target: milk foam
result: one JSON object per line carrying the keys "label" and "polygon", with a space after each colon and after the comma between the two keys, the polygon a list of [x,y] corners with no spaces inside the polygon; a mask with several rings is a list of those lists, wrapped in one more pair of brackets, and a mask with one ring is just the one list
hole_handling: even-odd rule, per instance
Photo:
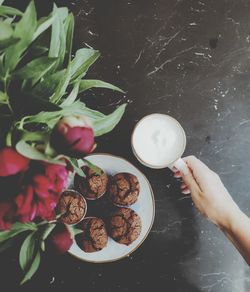
{"label": "milk foam", "polygon": [[138,157],[144,162],[153,166],[157,166],[166,165],[171,163],[175,160],[179,158],[182,154],[185,142],[185,135],[183,130],[177,121],[170,117],[166,115],[158,114],[154,114],[146,117],[139,122],[134,131],[132,139],[132,143],[135,151]]}

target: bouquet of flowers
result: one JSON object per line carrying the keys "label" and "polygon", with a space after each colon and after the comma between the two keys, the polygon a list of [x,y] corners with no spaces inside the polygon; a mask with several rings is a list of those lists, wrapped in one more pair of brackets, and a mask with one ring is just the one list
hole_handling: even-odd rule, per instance
{"label": "bouquet of flowers", "polygon": [[86,48],[81,48],[72,55],[72,43],[74,31],[74,18],[67,8],[54,5],[53,10],[48,16],[37,19],[35,6],[32,0],[24,12],[14,8],[2,5],[4,0],[0,0],[0,231],[0,252],[11,246],[15,240],[22,240],[19,257],[20,266],[24,273],[23,283],[30,279],[39,267],[41,255],[47,248],[48,244],[60,253],[66,252],[72,244],[72,234],[63,224],[57,222],[60,215],[56,214],[55,209],[62,192],[67,186],[70,172],[75,172],[84,177],[84,173],[78,164],[81,159],[90,167],[94,167],[84,157],[96,148],[95,138],[112,130],[120,120],[125,110],[125,103],[117,108],[113,113],[106,115],[89,108],[81,101],[77,99],[78,94],[95,86],[123,92],[117,87],[104,81],[84,79],[89,68],[98,58],[100,54],[97,50]]}

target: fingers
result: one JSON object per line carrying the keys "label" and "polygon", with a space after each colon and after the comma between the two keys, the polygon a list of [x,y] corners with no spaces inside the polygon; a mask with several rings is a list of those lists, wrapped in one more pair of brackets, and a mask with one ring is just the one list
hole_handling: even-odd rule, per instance
{"label": "fingers", "polygon": [[187,188],[181,191],[181,193],[185,195],[187,195],[191,193],[191,191]]}
{"label": "fingers", "polygon": [[[190,191],[187,185],[187,183],[186,185],[183,181],[180,187],[181,188],[181,192],[184,194],[190,194]],[[178,171],[174,166],[173,170],[175,179],[176,178],[181,178],[182,176],[180,171]]]}
{"label": "fingers", "polygon": [[183,175],[182,173],[182,177],[183,181],[187,186],[187,187],[191,192],[194,197],[195,195],[195,197],[200,195],[201,194],[201,190],[199,186],[192,173],[192,172],[187,173],[189,174]]}
{"label": "fingers", "polygon": [[[183,173],[175,168],[173,169],[174,173],[174,177],[177,178],[182,178],[183,182],[181,185],[181,190],[183,194],[189,194],[190,192],[196,194],[197,196],[200,192],[200,189],[193,175],[192,168],[189,168],[190,172],[189,170],[188,173]],[[193,156],[191,156],[186,158],[183,160],[187,163],[188,161],[190,165],[196,167],[196,160],[199,161],[198,159]]]}
{"label": "fingers", "polygon": [[190,194],[190,190],[186,184],[184,183],[182,183],[181,186],[181,192],[184,194]]}
{"label": "fingers", "polygon": [[182,177],[180,172],[178,171],[174,173],[174,177],[177,178],[181,178]]}
{"label": "fingers", "polygon": [[187,189],[187,185],[183,182],[182,182],[180,187],[183,191],[186,187]]}

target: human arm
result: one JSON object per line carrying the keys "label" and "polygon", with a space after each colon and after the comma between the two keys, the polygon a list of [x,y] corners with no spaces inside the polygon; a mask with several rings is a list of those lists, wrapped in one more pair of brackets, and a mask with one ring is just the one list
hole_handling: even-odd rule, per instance
{"label": "human arm", "polygon": [[198,159],[192,155],[184,159],[190,171],[184,172],[176,172],[175,175],[177,177],[181,176],[183,180],[183,184],[181,186],[183,192],[186,193],[190,190],[192,199],[197,209],[208,219],[218,226],[239,251],[249,265],[250,263],[250,220],[239,208],[223,184],[219,176]]}

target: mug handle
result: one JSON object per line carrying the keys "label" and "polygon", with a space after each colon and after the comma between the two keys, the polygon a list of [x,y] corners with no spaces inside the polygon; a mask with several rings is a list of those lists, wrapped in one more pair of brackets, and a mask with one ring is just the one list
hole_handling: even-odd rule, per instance
{"label": "mug handle", "polygon": [[180,171],[185,175],[187,175],[191,172],[190,171],[187,165],[183,159],[181,158],[180,158],[174,162],[173,165],[174,167]]}

